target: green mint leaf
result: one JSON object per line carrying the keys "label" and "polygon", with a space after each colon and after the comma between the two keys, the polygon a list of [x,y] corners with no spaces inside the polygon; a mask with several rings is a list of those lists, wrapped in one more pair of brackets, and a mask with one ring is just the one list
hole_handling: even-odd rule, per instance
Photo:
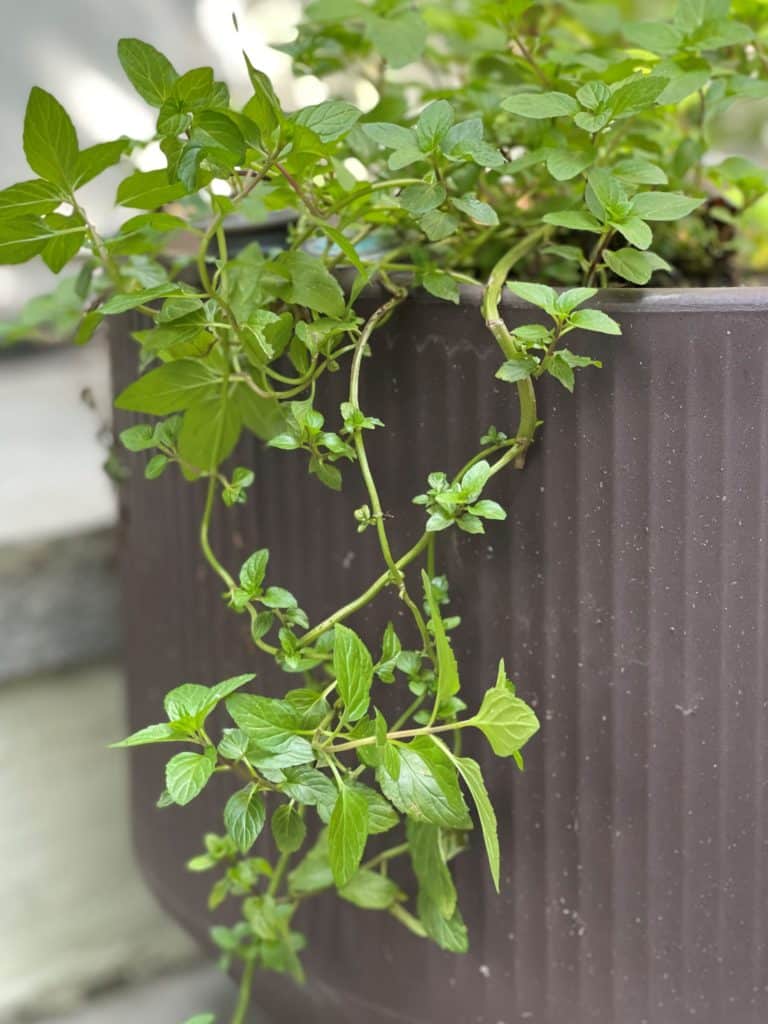
{"label": "green mint leaf", "polygon": [[445,239],[454,233],[459,225],[458,219],[449,214],[439,210],[432,210],[423,216],[420,220],[420,225],[430,241],[436,242]]}
{"label": "green mint leaf", "polygon": [[334,641],[333,670],[337,680],[339,694],[345,706],[345,718],[351,721],[356,721],[364,715],[368,709],[373,675],[373,660],[367,647],[354,631],[338,622],[334,628]]}
{"label": "green mint leaf", "polygon": [[571,367],[576,367],[580,368],[590,366],[602,367],[602,363],[587,356],[577,354],[565,348],[559,350],[558,356]]}
{"label": "green mint leaf", "polygon": [[485,531],[481,519],[467,512],[460,516],[456,521],[456,525],[463,531],[472,534],[483,534]]}
{"label": "green mint leaf", "polygon": [[611,90],[603,82],[597,81],[590,81],[581,86],[576,93],[576,97],[582,107],[590,111],[600,111],[605,109],[609,103],[611,98]]}
{"label": "green mint leaf", "polygon": [[170,463],[169,459],[166,455],[160,454],[156,454],[150,459],[145,468],[144,473],[145,478],[149,480],[156,479],[161,476]]}
{"label": "green mint leaf", "polygon": [[599,290],[595,288],[579,287],[565,291],[559,294],[557,300],[557,312],[567,315],[571,313],[576,308],[596,295]]}
{"label": "green mint leaf", "polygon": [[413,867],[419,886],[417,905],[419,917],[427,933],[441,948],[451,952],[465,952],[468,947],[468,934],[457,905],[455,888],[447,866],[443,837],[438,829],[409,821],[407,833]]}
{"label": "green mint leaf", "polygon": [[130,747],[155,743],[170,742],[183,742],[188,740],[188,735],[184,730],[167,723],[154,724],[139,730],[122,740],[109,745],[114,748]]}
{"label": "green mint leaf", "polygon": [[[632,207],[629,203],[625,189],[612,173],[602,168],[596,168],[591,171],[588,177],[589,189],[609,218],[621,220],[631,211]],[[640,211],[635,211],[641,216]]]}
{"label": "green mint leaf", "polygon": [[80,346],[86,344],[93,337],[103,320],[101,313],[97,310],[92,310],[84,315],[79,323],[72,340],[73,344]]}
{"label": "green mint leaf", "polygon": [[490,870],[495,889],[498,893],[500,887],[500,849],[499,845],[497,819],[486,788],[484,782],[481,769],[477,762],[470,758],[465,757],[453,759],[469,790],[477,809],[483,835]]}
{"label": "green mint leaf", "polygon": [[52,213],[61,202],[63,197],[61,189],[52,183],[38,179],[34,179],[13,185],[0,191],[0,219],[7,220],[23,219]]}
{"label": "green mint leaf", "polygon": [[283,854],[293,853],[300,849],[304,842],[306,835],[306,825],[297,809],[288,804],[283,804],[276,809],[271,820],[271,831],[278,849]]}
{"label": "green mint leaf", "polygon": [[135,89],[148,104],[158,108],[173,95],[174,86],[179,76],[170,61],[161,53],[151,45],[134,38],[123,38],[118,41],[118,57],[125,73]]}
{"label": "green mint leaf", "polygon": [[584,310],[577,310],[570,316],[569,323],[573,326],[584,330],[613,335],[621,335],[621,327],[615,320],[600,310],[586,309]]}
{"label": "green mint leaf", "polygon": [[[551,328],[547,328],[542,324],[521,324],[520,327],[516,327],[512,333],[516,341],[520,341],[526,348],[547,348],[552,341],[553,333]],[[557,308],[561,311],[562,295],[557,296]]]}
{"label": "green mint leaf", "polygon": [[575,151],[555,150],[548,155],[546,161],[547,171],[558,181],[571,180],[592,164],[594,156],[590,153]]}
{"label": "green mint leaf", "polygon": [[407,824],[406,831],[412,865],[420,888],[442,917],[451,918],[457,906],[457,895],[454,883],[448,867],[440,829],[435,825],[410,820]]}
{"label": "green mint leaf", "polygon": [[644,192],[635,196],[632,206],[633,212],[638,217],[653,221],[674,221],[689,215],[702,204],[703,200],[689,197],[680,194],[657,192]]}
{"label": "green mint leaf", "polygon": [[177,284],[170,281],[165,283],[125,294],[119,294],[111,297],[98,308],[101,313],[107,315],[117,315],[138,307],[159,298],[164,298],[172,296],[185,297],[190,293]]}
{"label": "green mint leaf", "polygon": [[[400,817],[389,802],[377,791],[359,782],[350,783],[355,792],[362,796],[366,803],[368,810],[368,831],[370,835],[386,833],[399,824]],[[370,750],[374,748],[359,748]]]}
{"label": "green mint leaf", "polygon": [[528,355],[520,355],[520,356],[510,360],[505,361],[495,374],[496,378],[506,382],[513,383],[527,378],[538,368],[538,362],[535,357]]}
{"label": "green mint leaf", "polygon": [[365,19],[367,33],[375,49],[392,69],[402,68],[418,60],[424,49],[427,37],[425,21],[416,11],[399,10],[397,17],[381,17],[367,13]]}
{"label": "green mint leaf", "polygon": [[555,315],[557,308],[557,295],[553,288],[548,286],[529,282],[519,282],[515,281],[506,283],[509,290],[522,299],[542,309],[550,315]]}
{"label": "green mint leaf", "polygon": [[500,885],[500,852],[497,819],[485,785],[481,769],[478,763],[471,758],[455,756],[443,741],[435,740],[452,761],[466,784],[476,806],[483,836],[490,870],[495,889],[499,893]]}
{"label": "green mint leaf", "polygon": [[296,113],[293,118],[295,122],[308,128],[315,132],[323,142],[330,142],[339,139],[353,128],[361,116],[361,111],[349,102],[337,100],[328,100],[316,105],[304,108]]}
{"label": "green mint leaf", "polygon": [[502,521],[506,520],[507,514],[505,510],[496,502],[488,499],[484,499],[469,506],[469,511],[472,515],[491,520]]}
{"label": "green mint leaf", "polygon": [[290,279],[290,285],[283,289],[280,296],[287,301],[304,306],[330,317],[338,318],[343,316],[346,304],[344,294],[339,283],[327,268],[322,260],[305,252],[296,251],[282,254],[273,265],[275,270],[284,274]]}
{"label": "green mint leaf", "polygon": [[581,112],[575,115],[574,120],[574,124],[586,132],[593,134],[601,131],[611,122],[612,118],[611,112],[607,110],[596,114]]}
{"label": "green mint leaf", "polygon": [[239,851],[244,854],[248,852],[258,837],[264,826],[266,814],[264,803],[254,784],[250,784],[231,796],[225,805],[223,817],[227,832],[235,842]]}
{"label": "green mint leaf", "polygon": [[426,526],[426,532],[438,532],[448,528],[453,524],[454,519],[445,513],[440,511],[432,512],[427,521]]}
{"label": "green mint leaf", "polygon": [[[376,673],[382,682],[389,683],[394,682],[394,672],[402,647],[393,624],[389,622],[386,627],[382,639],[382,650],[381,657],[375,668]],[[377,715],[377,723],[381,716]]]}
{"label": "green mint leaf", "polygon": [[219,702],[249,683],[255,678],[255,674],[250,673],[240,675],[226,679],[214,685],[209,688],[209,700]]}
{"label": "green mint leaf", "polygon": [[413,184],[403,189],[398,198],[400,205],[410,213],[417,216],[422,215],[440,206],[446,198],[446,190],[442,184]]}
{"label": "green mint leaf", "polygon": [[661,95],[668,84],[669,80],[661,75],[644,75],[636,79],[619,86],[612,94],[610,102],[610,110],[614,117],[622,117],[635,114],[654,105]]}
{"label": "green mint leaf", "polygon": [[133,452],[137,452],[149,449],[155,446],[154,429],[152,425],[148,424],[139,424],[121,431],[119,438],[124,447],[128,450]]}
{"label": "green mint leaf", "polygon": [[365,799],[361,794],[347,786],[342,786],[329,823],[328,832],[328,843],[329,861],[334,881],[337,887],[342,888],[352,879],[360,866],[368,835],[368,807]]}
{"label": "green mint leaf", "polygon": [[202,147],[206,155],[210,155],[216,159],[239,163],[245,156],[245,141],[240,130],[233,120],[224,111],[214,110],[204,110],[195,115],[190,138],[190,145]]}
{"label": "green mint leaf", "polygon": [[237,406],[231,402],[223,402],[218,390],[210,390],[197,395],[187,409],[178,438],[178,450],[183,472],[187,479],[195,479],[199,472],[213,469],[231,454],[240,436],[242,424]]}
{"label": "green mint leaf", "polygon": [[482,491],[490,476],[490,464],[485,460],[480,460],[464,473],[460,485],[461,497],[466,501],[473,501],[477,499]]}
{"label": "green mint leaf", "polygon": [[259,549],[250,556],[243,564],[240,570],[239,579],[241,587],[251,595],[255,595],[259,590],[264,579],[269,559],[269,551],[265,549]]}
{"label": "green mint leaf", "polygon": [[474,194],[469,193],[462,197],[451,198],[451,202],[454,207],[464,213],[474,221],[484,226],[495,226],[499,224],[499,219],[497,214],[493,207],[477,198]]}
{"label": "green mint leaf", "polygon": [[387,165],[393,171],[399,170],[416,162],[423,161],[427,158],[419,148],[414,145],[409,147],[398,149],[392,152],[388,160]]}
{"label": "green mint leaf", "polygon": [[117,190],[116,201],[119,205],[146,210],[154,210],[186,195],[191,190],[181,182],[171,182],[169,178],[167,168],[145,172],[137,171],[122,181]]}
{"label": "green mint leaf", "polygon": [[28,100],[24,121],[23,144],[26,158],[31,169],[43,179],[66,189],[72,188],[76,180],[79,147],[75,129],[69,116],[59,102],[49,93],[37,87],[33,87]]}
{"label": "green mint leaf", "polygon": [[551,225],[563,227],[570,230],[585,231],[598,234],[602,233],[603,227],[602,222],[586,211],[574,211],[558,211],[545,214],[542,218],[543,222]]}
{"label": "green mint leaf", "polygon": [[575,384],[575,377],[572,366],[563,358],[561,350],[554,353],[545,365],[548,373],[560,382],[569,392],[573,392]]}
{"label": "green mint leaf", "polygon": [[217,106],[217,92],[213,69],[209,67],[201,67],[187,71],[173,82],[171,99],[178,102],[182,110],[195,110],[213,107]]}
{"label": "green mint leaf", "polygon": [[275,586],[270,586],[264,594],[260,598],[260,602],[270,609],[288,609],[297,607],[297,601],[293,594],[283,588]]}
{"label": "green mint leaf", "polygon": [[460,683],[457,662],[445,629],[438,602],[431,580],[426,572],[422,570],[422,581],[429,611],[435,643],[435,647],[437,659],[437,683],[435,703],[436,710],[458,692],[460,688]]}
{"label": "green mint leaf", "polygon": [[373,910],[386,910],[397,902],[401,895],[399,888],[391,879],[377,872],[366,869],[359,869],[348,883],[339,890],[339,895],[344,899],[362,909]]}
{"label": "green mint leaf", "polygon": [[460,301],[460,294],[458,284],[450,274],[436,270],[430,271],[423,275],[421,282],[424,289],[430,294],[436,297],[453,303],[458,305]]}
{"label": "green mint leaf", "polygon": [[162,415],[187,409],[214,387],[218,392],[218,379],[207,366],[195,360],[179,360],[163,365],[147,373],[128,386],[118,397],[115,402],[117,408],[157,415]]}
{"label": "green mint leaf", "polygon": [[221,741],[219,742],[218,749],[220,756],[226,759],[234,761],[239,761],[246,756],[251,740],[242,730],[236,729],[225,729],[222,733]]}
{"label": "green mint leaf", "polygon": [[640,249],[645,249],[649,248],[653,240],[653,234],[648,224],[637,216],[630,216],[623,220],[619,221],[613,221],[612,224],[624,238],[634,246]]}
{"label": "green mint leaf", "polygon": [[0,221],[0,264],[7,265],[22,263],[41,253],[52,237],[52,233],[41,221],[28,217],[15,220],[6,220]]}
{"label": "green mint leaf", "polygon": [[677,105],[693,94],[702,90],[708,85],[711,77],[711,70],[706,70],[685,72],[675,66],[671,74],[671,80],[659,98],[659,103],[663,105]]}
{"label": "green mint leaf", "polygon": [[81,187],[102,173],[108,168],[118,163],[131,147],[131,142],[127,137],[102,143],[99,143],[80,151],[78,155],[73,186],[76,189]]}
{"label": "green mint leaf", "polygon": [[501,104],[502,108],[508,112],[530,119],[546,119],[572,115],[577,113],[579,109],[579,103],[572,97],[561,92],[554,91],[545,93],[520,93],[505,99]]}
{"label": "green mint leaf", "polygon": [[41,252],[42,259],[53,273],[59,273],[63,268],[79,251],[86,237],[86,227],[82,218],[78,213],[67,216],[56,213],[46,216],[45,225],[52,235]]}
{"label": "green mint leaf", "polygon": [[381,122],[369,122],[362,125],[363,132],[376,143],[388,149],[399,150],[415,149],[420,159],[422,155],[418,148],[415,131],[400,125]]}
{"label": "green mint leaf", "polygon": [[209,687],[194,683],[184,683],[168,692],[164,699],[164,709],[170,721],[174,722],[184,719],[193,719],[200,716],[198,724],[202,724],[203,718],[215,705],[215,700],[212,701],[211,691]]}
{"label": "green mint leaf", "polygon": [[665,22],[626,22],[623,27],[623,35],[630,43],[656,54],[664,55],[673,54],[677,52],[683,39],[683,32],[675,26]]}
{"label": "green mint leaf", "polygon": [[429,104],[420,114],[415,129],[419,148],[424,152],[429,152],[437,148],[454,123],[455,117],[452,105],[445,100],[436,100]]}
{"label": "green mint leaf", "polygon": [[255,122],[262,137],[262,145],[268,146],[275,135],[282,122],[282,113],[279,102],[269,79],[265,74],[254,67],[245,52],[243,54],[249,77],[254,93],[243,109],[244,114]]}
{"label": "green mint leaf", "polygon": [[281,785],[282,791],[298,802],[310,806],[317,807],[319,815],[324,822],[328,822],[338,797],[338,791],[331,780],[327,776],[317,769],[305,765],[285,768],[285,780]]}
{"label": "green mint leaf", "polygon": [[458,785],[456,770],[444,753],[427,737],[416,739],[405,745],[394,747],[398,764],[396,779],[384,768],[377,769],[377,779],[384,796],[402,813],[412,818],[448,828],[459,829],[469,828],[471,821]]}
{"label": "green mint leaf", "polygon": [[174,803],[183,806],[192,801],[203,789],[212,775],[216,764],[216,749],[210,746],[204,753],[181,753],[172,758],[166,766],[166,787],[170,797]]}
{"label": "green mint leaf", "polygon": [[644,285],[648,283],[654,271],[663,270],[672,271],[670,265],[662,258],[651,252],[641,252],[627,247],[617,251],[607,251],[603,254],[603,258],[608,267],[617,275],[635,284]]}
{"label": "green mint leaf", "polygon": [[333,885],[334,880],[329,861],[328,838],[328,830],[324,829],[320,834],[314,846],[292,872],[288,876],[289,893],[294,897],[310,895],[329,888]]}
{"label": "green mint leaf", "polygon": [[473,726],[481,730],[496,754],[501,757],[510,756],[521,749],[524,745],[538,730],[540,725],[536,715],[529,705],[512,693],[510,689],[498,685],[486,692],[479,711],[471,720]]}
{"label": "green mint leaf", "polygon": [[665,172],[655,164],[642,158],[628,158],[618,162],[613,169],[615,175],[625,182],[636,185],[659,185],[667,184],[668,178]]}
{"label": "green mint leaf", "polygon": [[226,704],[228,712],[238,727],[252,739],[255,748],[249,752],[249,759],[257,763],[263,758],[275,767],[283,768],[310,763],[315,760],[313,747],[304,737],[296,734],[302,729],[300,714],[286,701],[275,700],[261,696],[248,694],[236,694],[227,699]]}

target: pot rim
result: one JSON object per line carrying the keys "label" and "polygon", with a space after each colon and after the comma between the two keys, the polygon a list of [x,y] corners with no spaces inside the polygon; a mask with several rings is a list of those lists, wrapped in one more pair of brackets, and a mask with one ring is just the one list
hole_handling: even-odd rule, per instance
{"label": "pot rim", "polygon": [[[597,294],[587,305],[618,312],[664,313],[674,311],[715,311],[721,308],[730,311],[750,311],[764,309],[768,312],[768,285],[745,285],[730,286],[699,286],[654,288],[620,287],[597,288]],[[226,224],[227,235],[252,237],[256,242],[260,233],[281,228],[296,219],[293,210],[272,211],[265,222],[258,224],[233,219]],[[461,305],[480,306],[483,290],[478,286],[459,284]],[[505,289],[502,299],[502,309],[531,309],[535,308]],[[424,303],[445,304],[444,300],[430,294],[423,289],[415,289],[408,298]],[[377,285],[368,285],[361,295],[389,294]],[[409,274],[392,274],[394,280],[410,280]],[[342,278],[351,271],[350,267],[344,266],[338,269]]]}
{"label": "pot rim", "polygon": [[[598,288],[595,296],[584,305],[625,314],[636,312],[660,314],[674,312],[714,312],[765,311],[768,316],[768,285],[742,285],[724,287],[650,288],[620,287]],[[536,307],[504,288],[500,308],[508,310],[528,310],[533,315],[540,314]],[[459,292],[462,306],[480,307],[484,290],[478,286],[459,284]],[[446,301],[430,294],[423,289],[415,289],[408,297],[423,304],[446,305]],[[378,285],[365,287],[361,295],[390,295]],[[405,279],[408,275],[393,275],[393,280]]]}

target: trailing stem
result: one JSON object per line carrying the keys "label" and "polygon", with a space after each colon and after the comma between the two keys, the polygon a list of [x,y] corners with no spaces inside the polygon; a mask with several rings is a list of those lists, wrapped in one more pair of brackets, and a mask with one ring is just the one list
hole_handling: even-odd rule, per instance
{"label": "trailing stem", "polygon": [[[493,335],[506,358],[513,359],[520,355],[520,349],[499,312],[502,289],[513,266],[536,247],[550,232],[549,227],[542,227],[533,231],[509,250],[497,263],[491,272],[483,294],[482,311],[487,328]],[[517,434],[517,442],[521,448],[508,461],[514,460],[515,469],[524,468],[526,452],[533,440],[538,423],[535,391],[532,380],[529,376],[517,382],[517,387],[520,410],[520,419]]]}

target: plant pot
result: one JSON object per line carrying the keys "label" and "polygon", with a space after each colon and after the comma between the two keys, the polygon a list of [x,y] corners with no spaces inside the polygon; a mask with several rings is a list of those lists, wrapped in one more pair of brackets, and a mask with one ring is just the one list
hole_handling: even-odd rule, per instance
{"label": "plant pot", "polygon": [[[479,836],[457,862],[458,888],[472,941],[468,957],[444,954],[382,914],[367,913],[328,897],[307,903],[300,916],[309,937],[306,988],[269,974],[259,975],[253,999],[274,1023],[561,1024],[653,1024],[757,1024],[768,1019],[768,679],[768,573],[768,288],[607,292],[598,301],[624,327],[621,339],[582,336],[573,347],[604,359],[604,369],[582,371],[573,396],[549,379],[540,386],[543,427],[524,471],[499,474],[489,493],[510,511],[482,537],[446,534],[438,546],[438,569],[448,574],[462,626],[455,636],[465,701],[475,708],[502,655],[522,695],[537,707],[543,728],[527,748],[524,775],[476,744],[503,833],[502,895],[493,893]],[[373,358],[364,364],[361,407],[388,425],[370,436],[370,451],[396,552],[407,549],[423,528],[422,511],[410,505],[431,470],[459,468],[490,424],[511,433],[517,421],[515,388],[493,379],[500,355],[482,323],[475,293],[457,308],[422,294],[412,297],[375,337]],[[203,494],[171,473],[147,485],[140,458],[130,458],[132,476],[122,488],[122,565],[130,727],[160,720],[162,694],[180,681],[210,682],[254,668],[259,689],[276,696],[293,682],[252,650],[245,621],[226,609],[196,544]],[[360,591],[382,571],[374,531],[357,536],[352,511],[366,500],[352,472],[339,496],[308,476],[303,459],[246,440],[235,458],[258,474],[247,505],[218,512],[211,542],[224,563],[235,568],[257,546],[271,549],[271,577],[297,594],[313,622]],[[132,755],[134,828],[139,860],[160,902],[198,939],[206,941],[208,877],[184,871],[205,830],[218,830],[227,781],[219,778],[190,808],[155,810],[166,750],[145,748]],[[115,384],[120,389],[136,374],[136,348],[122,336],[113,345]],[[353,622],[371,641],[390,616],[405,625],[395,598]],[[325,401],[331,412],[346,395],[344,374],[327,379]],[[531,311],[511,299],[503,309],[510,325],[531,321]]]}

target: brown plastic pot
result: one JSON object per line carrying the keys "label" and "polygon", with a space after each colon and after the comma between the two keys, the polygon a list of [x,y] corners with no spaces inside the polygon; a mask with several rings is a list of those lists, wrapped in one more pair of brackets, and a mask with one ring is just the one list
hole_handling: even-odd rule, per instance
{"label": "brown plastic pot", "polygon": [[[529,745],[525,775],[477,744],[502,830],[503,890],[493,894],[480,841],[457,861],[458,884],[473,946],[465,958],[442,953],[383,915],[363,912],[329,897],[308,903],[300,918],[309,935],[306,988],[266,973],[256,983],[255,1002],[274,1024],[434,1024],[587,1024],[763,1024],[768,1018],[768,693],[768,591],[768,288],[683,291],[608,291],[598,303],[624,326],[622,338],[583,337],[574,345],[604,360],[605,369],[580,371],[574,397],[550,380],[539,388],[543,427],[525,471],[499,475],[491,491],[511,512],[484,537],[446,536],[439,547],[439,569],[448,573],[463,626],[455,636],[466,701],[475,707],[502,657],[542,720],[542,731]],[[409,503],[433,469],[455,470],[473,451],[488,425],[513,431],[517,414],[514,388],[493,379],[499,356],[480,319],[477,295],[467,294],[460,308],[417,294],[376,337],[373,357],[364,367],[362,407],[388,425],[370,436],[370,450],[396,551],[406,550],[422,529],[422,511]],[[243,620],[226,609],[196,546],[202,494],[171,473],[147,485],[139,458],[131,458],[132,476],[122,489],[122,562],[130,724],[135,728],[160,719],[162,694],[183,680],[210,682],[254,668],[259,689],[277,695],[293,682],[252,652]],[[340,496],[306,475],[303,459],[246,440],[236,458],[258,474],[246,506],[217,515],[212,545],[233,568],[258,546],[271,549],[270,578],[296,592],[313,621],[357,594],[381,569],[373,531],[357,536],[351,511],[366,500],[351,471]],[[207,939],[206,878],[183,870],[205,830],[218,830],[226,783],[221,779],[188,809],[155,810],[166,750],[143,748],[132,757],[134,827],[140,863],[161,903],[200,941]],[[114,344],[115,386],[123,387],[136,372],[136,347],[122,336]],[[353,623],[371,639],[399,609],[393,599]],[[345,397],[341,373],[326,382],[328,409]],[[511,325],[531,318],[513,299],[503,309]]]}

